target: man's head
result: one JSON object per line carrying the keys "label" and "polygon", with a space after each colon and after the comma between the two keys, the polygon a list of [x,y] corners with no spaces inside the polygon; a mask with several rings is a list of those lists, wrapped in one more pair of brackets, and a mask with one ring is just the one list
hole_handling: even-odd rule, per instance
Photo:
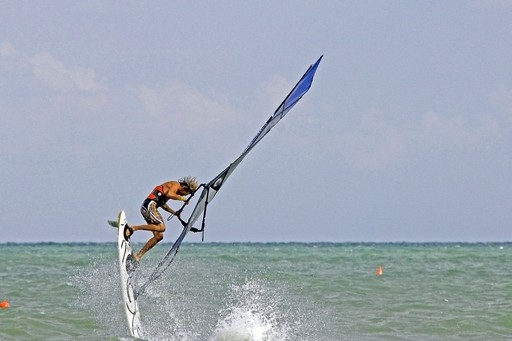
{"label": "man's head", "polygon": [[182,178],[178,180],[178,181],[182,187],[187,190],[191,193],[194,193],[197,189],[199,187],[199,183],[195,177],[190,176],[186,176]]}

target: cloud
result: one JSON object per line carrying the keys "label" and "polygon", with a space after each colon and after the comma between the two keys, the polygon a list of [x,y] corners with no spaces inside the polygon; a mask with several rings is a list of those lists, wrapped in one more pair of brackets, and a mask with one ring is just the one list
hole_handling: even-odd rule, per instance
{"label": "cloud", "polygon": [[28,59],[28,61],[32,67],[35,78],[44,85],[52,89],[63,91],[72,91],[76,90],[90,92],[97,92],[106,88],[104,82],[97,80],[96,74],[94,70],[86,68],[68,66],[56,59],[48,52],[41,52]]}
{"label": "cloud", "polygon": [[9,74],[28,71],[29,68],[26,62],[26,58],[9,42],[5,41],[0,44],[0,69],[4,74],[2,75],[5,79]]}
{"label": "cloud", "polygon": [[293,84],[281,77],[275,77],[267,81],[262,82],[256,89],[256,96],[257,100],[261,103],[275,103],[276,108],[286,96],[292,88]]}
{"label": "cloud", "polygon": [[497,117],[491,114],[481,114],[475,117],[461,115],[451,116],[443,115],[433,112],[429,112],[422,117],[421,126],[421,140],[431,145],[436,145],[443,144],[445,149],[449,149],[456,148],[463,151],[471,151],[477,149],[485,148],[496,142],[497,139],[502,135],[504,131]]}
{"label": "cloud", "polygon": [[224,97],[217,94],[208,95],[181,82],[175,82],[168,85],[162,86],[141,86],[136,90],[137,96],[141,102],[144,109],[156,122],[164,127],[174,127],[176,133],[185,133],[206,132],[210,130],[216,130],[236,120],[239,115],[236,110],[232,107]]}
{"label": "cloud", "polygon": [[384,169],[392,165],[404,156],[406,143],[404,134],[401,134],[401,129],[386,121],[384,112],[373,110],[362,117],[358,127],[353,130],[343,135],[340,141],[344,157],[349,160],[354,168],[362,170],[371,169]]}
{"label": "cloud", "polygon": [[30,75],[29,81],[34,84],[25,84],[25,88],[36,84],[44,88],[57,92],[61,94],[75,91],[89,93],[96,93],[107,89],[106,81],[98,79],[96,73],[93,69],[75,66],[69,66],[57,59],[48,52],[43,51],[31,56],[25,54],[19,51],[8,41],[5,41],[0,44],[0,70],[12,74],[16,77],[20,77],[22,72],[26,77]]}
{"label": "cloud", "polygon": [[[450,153],[469,153],[480,150],[485,151],[497,144],[507,132],[510,124],[504,124],[497,114],[492,112],[475,115],[452,115],[430,111],[420,114],[412,114],[402,119],[397,119],[393,114],[377,110],[372,110],[362,116],[358,123],[352,126],[350,131],[342,133],[335,140],[342,152],[343,157],[349,161],[353,168],[360,170],[385,170],[415,155],[422,153],[442,151]],[[512,92],[502,91],[493,98],[505,109],[512,114]]]}
{"label": "cloud", "polygon": [[11,43],[7,42],[2,42],[0,45],[0,56],[5,57],[17,56],[18,52]]}
{"label": "cloud", "polygon": [[86,137],[97,134],[101,128],[100,123],[106,121],[106,109],[112,104],[105,81],[100,81],[93,70],[88,68],[69,66],[58,60],[49,53],[45,52],[29,55],[18,50],[10,42],[3,42],[0,46],[0,68],[2,75],[0,82],[4,87],[0,112],[0,121],[6,141],[0,148],[0,153],[15,155],[18,160],[29,158],[34,152],[59,153],[67,149],[80,149],[89,148]]}

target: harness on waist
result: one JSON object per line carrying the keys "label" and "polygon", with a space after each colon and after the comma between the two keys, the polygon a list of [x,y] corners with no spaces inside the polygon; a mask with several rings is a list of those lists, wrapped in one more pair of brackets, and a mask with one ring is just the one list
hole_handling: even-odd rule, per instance
{"label": "harness on waist", "polygon": [[149,195],[147,198],[148,199],[156,202],[158,207],[160,207],[164,205],[167,201],[168,200],[167,196],[163,193],[163,185],[157,185]]}

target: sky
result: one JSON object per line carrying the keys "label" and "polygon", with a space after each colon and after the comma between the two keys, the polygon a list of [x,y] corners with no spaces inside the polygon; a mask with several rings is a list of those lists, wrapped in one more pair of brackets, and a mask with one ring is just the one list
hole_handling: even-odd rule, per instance
{"label": "sky", "polygon": [[[350,1],[330,0],[308,1],[52,1],[2,1],[0,10],[0,242],[112,242],[117,233],[105,223],[124,209],[130,224],[143,224],[139,206],[155,185],[191,174],[206,184],[241,153],[309,66],[324,54],[310,91],[244,160],[209,205],[205,235],[206,242],[471,242],[512,241],[512,1]],[[182,230],[176,219],[167,222],[166,242],[172,242]],[[149,232],[136,232],[134,240],[141,243],[151,237]],[[187,241],[200,242],[200,236],[188,235]],[[192,203],[182,215],[191,214]]]}

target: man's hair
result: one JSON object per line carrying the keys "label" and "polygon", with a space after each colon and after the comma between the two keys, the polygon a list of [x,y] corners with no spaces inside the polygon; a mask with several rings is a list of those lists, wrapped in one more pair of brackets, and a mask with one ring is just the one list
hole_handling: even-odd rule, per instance
{"label": "man's hair", "polygon": [[188,188],[191,192],[195,192],[199,186],[199,182],[197,181],[196,177],[188,176],[186,176],[178,180],[179,183],[184,186]]}

